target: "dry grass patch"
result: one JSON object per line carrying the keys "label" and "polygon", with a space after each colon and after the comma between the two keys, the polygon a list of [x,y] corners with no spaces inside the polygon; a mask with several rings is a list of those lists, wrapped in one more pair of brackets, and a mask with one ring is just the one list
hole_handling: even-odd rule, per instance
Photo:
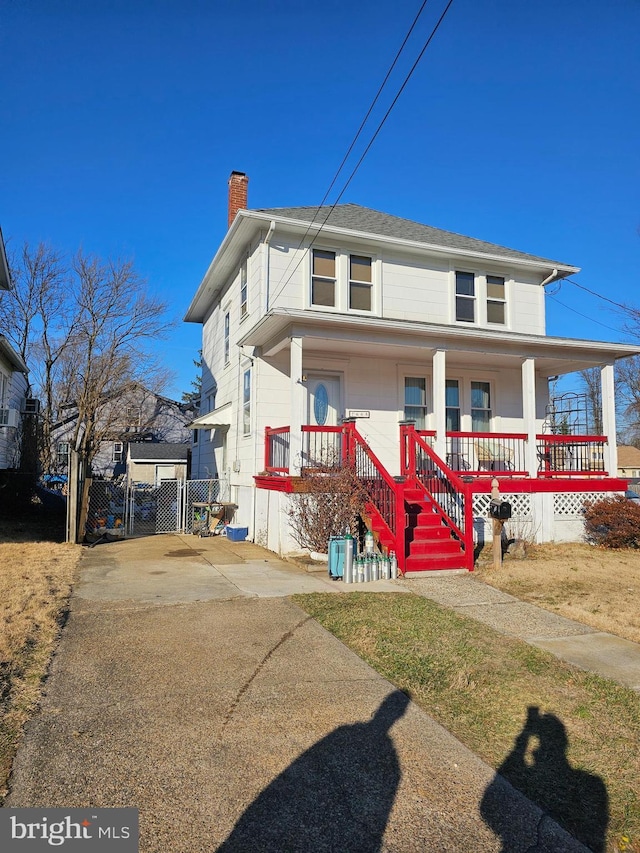
{"label": "dry grass patch", "polygon": [[483,581],[518,598],[593,627],[636,642],[640,642],[640,550],[613,550],[582,544],[545,544],[530,548],[525,560],[505,560],[500,570],[494,570],[492,564],[478,567],[477,574]]}
{"label": "dry grass patch", "polygon": [[528,708],[539,708],[542,721],[538,736],[529,735],[528,761],[533,761],[535,743],[549,755],[544,732],[555,730],[548,722],[556,719],[569,740],[566,756],[563,743],[554,743],[553,757],[536,775],[503,769],[510,781],[590,847],[598,850],[598,834],[602,829],[602,820],[586,797],[584,786],[567,784],[578,769],[603,781],[609,798],[608,850],[640,851],[640,756],[636,747],[640,723],[640,695],[609,681],[576,669],[523,642],[505,636],[422,597],[409,594],[358,593],[342,596],[323,594],[295,596],[293,600],[389,680],[412,695],[415,702],[494,768],[499,769],[525,730]]}
{"label": "dry grass patch", "polygon": [[48,541],[32,541],[29,525],[4,525],[0,529],[0,804],[6,793],[6,784],[11,765],[24,724],[38,705],[42,683],[66,610],[72,582],[81,552],[80,547]]}

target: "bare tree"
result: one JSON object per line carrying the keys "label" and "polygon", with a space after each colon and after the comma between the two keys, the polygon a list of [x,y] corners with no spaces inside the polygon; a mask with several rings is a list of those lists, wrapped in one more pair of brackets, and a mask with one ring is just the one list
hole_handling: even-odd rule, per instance
{"label": "bare tree", "polygon": [[616,381],[617,397],[620,413],[620,428],[625,443],[640,446],[640,356],[619,361],[616,365]]}
{"label": "bare tree", "polygon": [[593,431],[596,435],[601,435],[603,430],[602,411],[601,376],[600,368],[596,367],[591,367],[580,372],[581,377],[585,391],[587,407],[587,432]]}
{"label": "bare tree", "polygon": [[34,249],[26,244],[12,263],[13,290],[0,303],[0,321],[8,336],[29,367],[31,386],[42,401],[41,426],[41,463],[45,471],[52,469],[52,429],[63,413],[74,417],[75,425],[71,440],[89,466],[103,437],[112,430],[114,418],[120,417],[123,405],[117,400],[120,393],[135,381],[154,391],[161,391],[172,374],[149,355],[149,344],[161,337],[174,323],[167,318],[167,305],[147,293],[146,286],[130,262],[105,261],[81,252],[69,263],[57,252],[42,243]]}
{"label": "bare tree", "polygon": [[113,431],[114,423],[120,416],[122,405],[118,398],[122,389],[134,381],[146,386],[159,388],[162,384],[162,368],[148,355],[148,343],[164,335],[173,324],[167,317],[167,305],[147,294],[145,283],[137,274],[131,262],[102,261],[94,256],[79,253],[74,260],[76,325],[67,350],[67,368],[65,372],[66,396],[76,407],[76,421],[72,442],[89,466],[103,438]]}
{"label": "bare tree", "polygon": [[69,271],[61,255],[43,242],[33,249],[25,242],[18,259],[13,258],[11,264],[14,287],[9,298],[2,302],[2,325],[30,370],[28,394],[35,389],[43,404],[38,436],[34,432],[31,438],[38,442],[41,461],[46,471],[50,468],[51,440],[51,429],[56,416],[55,388],[57,363],[66,349],[74,323],[74,317],[69,308]]}

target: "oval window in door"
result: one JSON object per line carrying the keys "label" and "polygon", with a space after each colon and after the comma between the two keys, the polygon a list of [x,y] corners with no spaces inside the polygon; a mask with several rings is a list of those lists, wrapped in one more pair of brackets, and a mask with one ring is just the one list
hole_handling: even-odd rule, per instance
{"label": "oval window in door", "polygon": [[314,414],[317,425],[324,425],[327,419],[329,403],[328,391],[325,385],[319,382],[315,389],[314,400]]}

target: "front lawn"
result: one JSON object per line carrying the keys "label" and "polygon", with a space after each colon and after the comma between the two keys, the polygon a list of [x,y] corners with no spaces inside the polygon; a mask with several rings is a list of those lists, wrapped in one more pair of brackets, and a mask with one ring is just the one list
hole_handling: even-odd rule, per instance
{"label": "front lawn", "polygon": [[[355,592],[348,595],[315,594],[294,596],[293,600],[396,686],[410,693],[415,702],[492,767],[499,768],[512,750],[528,719],[539,711],[540,729],[532,739],[525,759],[534,761],[533,745],[544,746],[545,732],[565,730],[568,737],[567,758],[571,766],[601,778],[609,796],[609,850],[640,851],[640,754],[637,746],[640,729],[640,695],[615,683],[581,671],[521,641],[506,637],[417,595]],[[545,766],[544,785],[532,774],[510,773],[509,781],[554,815],[569,831],[588,845],[596,843],[592,824],[593,804],[565,784],[567,766],[560,760]]]}

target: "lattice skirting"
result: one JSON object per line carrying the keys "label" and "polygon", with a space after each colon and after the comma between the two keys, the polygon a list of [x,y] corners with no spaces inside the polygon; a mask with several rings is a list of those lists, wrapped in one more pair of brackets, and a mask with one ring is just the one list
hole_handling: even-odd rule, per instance
{"label": "lattice skirting", "polygon": [[587,501],[599,500],[606,497],[610,497],[611,493],[596,492],[598,493],[558,493],[554,494],[554,517],[559,518],[582,518],[584,503]]}
{"label": "lattice skirting", "polygon": [[[512,518],[522,520],[531,520],[533,516],[531,495],[523,494],[501,495],[502,500],[508,501],[511,505],[512,509]],[[489,518],[489,506],[491,498],[490,494],[476,494],[473,498],[473,507],[474,517],[478,517]]]}

